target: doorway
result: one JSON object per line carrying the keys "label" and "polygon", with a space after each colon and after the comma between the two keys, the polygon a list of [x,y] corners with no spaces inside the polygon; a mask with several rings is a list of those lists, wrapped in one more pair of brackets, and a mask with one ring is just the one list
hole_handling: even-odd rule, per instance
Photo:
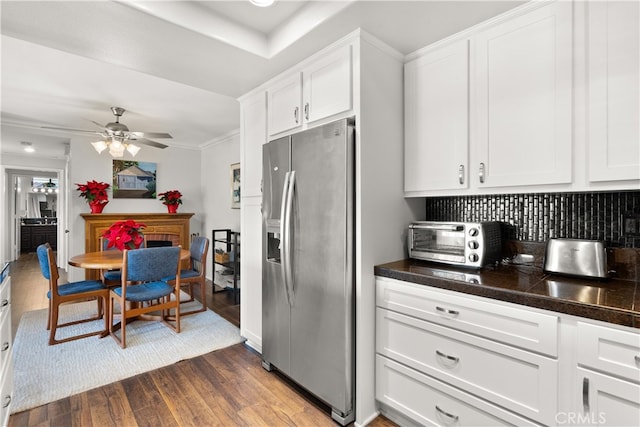
{"label": "doorway", "polygon": [[38,244],[48,241],[56,248],[58,263],[61,267],[66,264],[59,261],[66,258],[67,245],[66,236],[66,194],[68,193],[65,170],[52,168],[34,168],[18,166],[3,166],[4,190],[6,204],[3,204],[2,215],[3,219],[0,225],[2,229],[2,235],[8,237],[2,240],[2,259],[6,261],[16,261],[22,253],[34,251]]}

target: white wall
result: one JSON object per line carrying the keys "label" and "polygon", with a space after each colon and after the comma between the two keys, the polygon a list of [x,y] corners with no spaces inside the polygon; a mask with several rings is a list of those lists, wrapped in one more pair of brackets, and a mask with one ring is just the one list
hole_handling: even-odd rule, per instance
{"label": "white wall", "polygon": [[[231,209],[230,164],[240,162],[240,137],[239,132],[234,132],[213,142],[201,151],[201,189],[203,210],[202,215],[202,230],[201,234],[211,239],[212,229],[219,229],[228,228],[234,231],[240,231],[240,209]],[[212,279],[212,270],[213,266],[211,261],[212,244],[207,265],[207,278]]]}
{"label": "white wall", "polygon": [[[188,212],[196,214],[191,218],[191,232],[202,234],[204,213],[202,199],[201,151],[169,147],[165,149],[160,149],[144,146],[134,159],[127,152],[123,159],[157,163],[157,193],[169,190],[179,190],[183,195],[182,199],[183,203],[179,208],[179,212]],[[77,183],[84,183],[91,180],[112,182],[112,158],[106,151],[99,155],[87,141],[72,140],[70,147],[69,182],[70,191],[69,198],[69,255],[84,253],[84,221],[80,214],[91,212],[85,199],[80,197],[75,185]],[[166,207],[159,199],[113,199],[111,190],[109,194],[110,203],[104,209],[104,213],[155,212],[166,212]],[[84,270],[76,268],[69,268],[69,281],[84,280]]]}

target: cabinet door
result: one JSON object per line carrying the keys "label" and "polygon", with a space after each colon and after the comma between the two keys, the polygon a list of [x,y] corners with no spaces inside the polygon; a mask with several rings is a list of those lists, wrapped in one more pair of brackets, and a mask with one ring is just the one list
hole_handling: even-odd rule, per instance
{"label": "cabinet door", "polygon": [[472,122],[476,124],[471,137],[477,146],[476,161],[470,167],[470,174],[480,187],[496,187],[526,185],[570,183],[572,178],[571,158],[572,130],[572,2],[558,1],[519,16],[480,33],[472,39],[473,62],[472,98],[475,94]]}
{"label": "cabinet door", "polygon": [[617,426],[640,426],[640,385],[622,380],[585,369],[577,368],[576,396],[578,413],[573,415],[578,419],[574,420],[582,425]]}
{"label": "cabinet door", "polygon": [[302,74],[298,72],[290,76],[281,80],[268,89],[268,112],[269,134],[271,136],[286,131],[301,127],[302,119],[301,103],[302,101]]}
{"label": "cabinet door", "polygon": [[243,243],[240,248],[241,252],[240,276],[242,280],[242,297],[240,317],[241,335],[247,339],[249,344],[261,353],[262,321],[262,233],[261,197],[242,197],[241,202],[241,230]]}
{"label": "cabinet door", "polygon": [[304,101],[303,112],[305,122],[311,122],[326,118],[352,109],[352,61],[351,46],[347,45],[320,58],[311,65],[303,70],[304,82]]}
{"label": "cabinet door", "polygon": [[469,87],[468,82],[468,42],[466,40],[429,53],[405,65],[405,192],[468,188],[467,175],[469,133],[468,118]]}
{"label": "cabinet door", "polygon": [[266,95],[263,91],[256,95],[241,102],[241,142],[240,146],[241,154],[242,180],[242,197],[247,196],[261,196],[262,162],[262,145],[267,141],[266,116]]}
{"label": "cabinet door", "polygon": [[588,19],[589,133],[589,181],[598,181],[640,179],[640,5],[637,1],[625,2],[588,2]]}

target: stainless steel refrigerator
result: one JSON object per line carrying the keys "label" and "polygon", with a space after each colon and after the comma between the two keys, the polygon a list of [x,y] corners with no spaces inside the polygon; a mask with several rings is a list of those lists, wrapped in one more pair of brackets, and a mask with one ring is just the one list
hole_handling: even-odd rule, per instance
{"label": "stainless steel refrigerator", "polygon": [[263,325],[262,348],[263,367],[269,371],[275,368],[332,407],[332,419],[344,425],[354,420],[354,352],[355,344],[354,307],[354,133],[353,119],[345,119],[272,141],[263,146],[263,272],[262,315]]}

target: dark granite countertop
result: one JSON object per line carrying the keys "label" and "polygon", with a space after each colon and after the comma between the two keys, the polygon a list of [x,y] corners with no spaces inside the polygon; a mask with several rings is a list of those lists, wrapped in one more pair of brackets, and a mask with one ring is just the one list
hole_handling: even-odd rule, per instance
{"label": "dark granite countertop", "polygon": [[408,259],[375,266],[375,275],[494,299],[557,312],[631,327],[640,328],[640,282],[636,280],[625,280],[613,279],[603,280],[583,278],[575,278],[545,273],[539,267],[508,264],[500,264],[477,270],[471,270],[422,261]]}

